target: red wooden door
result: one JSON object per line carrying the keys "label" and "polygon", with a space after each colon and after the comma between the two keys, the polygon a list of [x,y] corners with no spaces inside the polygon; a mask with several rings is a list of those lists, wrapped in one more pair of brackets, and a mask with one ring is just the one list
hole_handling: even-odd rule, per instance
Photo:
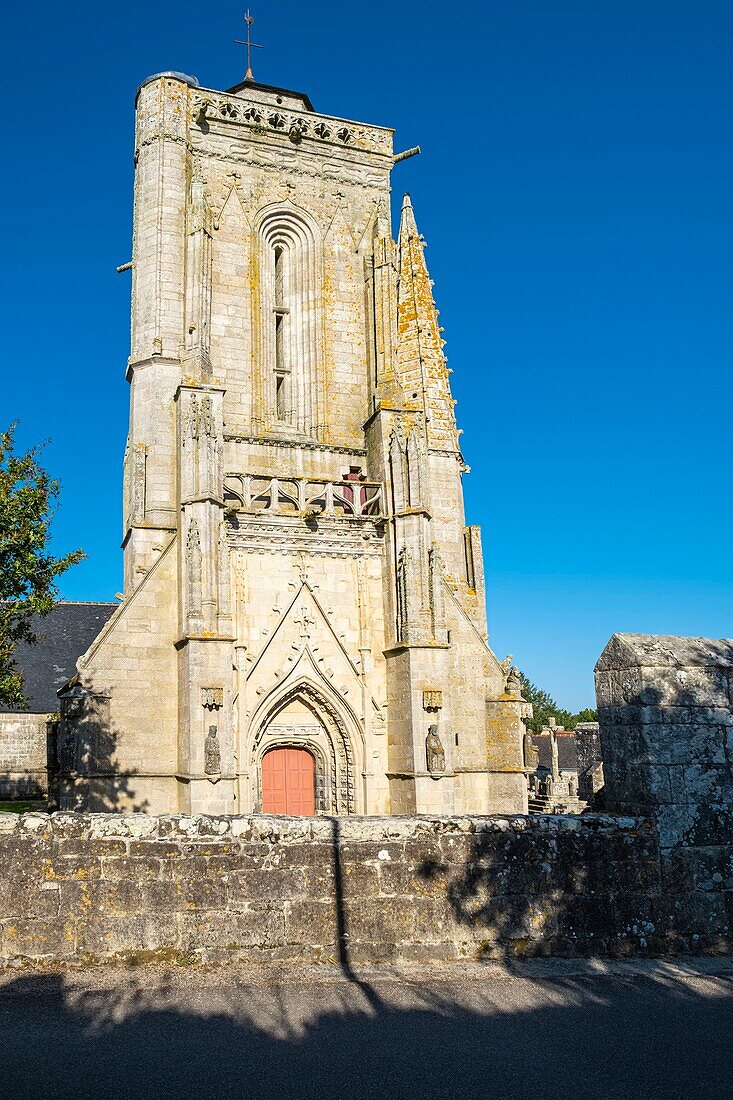
{"label": "red wooden door", "polygon": [[268,751],[262,759],[262,789],[264,813],[310,816],[315,815],[315,770],[313,758],[309,752],[303,749],[291,748],[279,748]]}

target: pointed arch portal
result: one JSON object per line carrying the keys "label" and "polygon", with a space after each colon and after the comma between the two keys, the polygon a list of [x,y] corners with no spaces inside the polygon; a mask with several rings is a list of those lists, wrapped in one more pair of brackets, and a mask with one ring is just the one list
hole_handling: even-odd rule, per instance
{"label": "pointed arch portal", "polygon": [[[301,681],[262,706],[253,724],[249,756],[251,777],[256,778],[255,805],[261,812],[335,814],[358,813],[358,783],[355,744],[359,739],[350,728],[354,717],[345,715],[335,702],[310,681]],[[313,810],[292,808],[298,805],[307,806],[307,799],[302,793],[307,786],[308,768],[312,768],[313,794]],[[307,753],[309,762],[302,756],[270,755],[293,750],[295,754]],[[274,808],[286,805],[291,809]]]}

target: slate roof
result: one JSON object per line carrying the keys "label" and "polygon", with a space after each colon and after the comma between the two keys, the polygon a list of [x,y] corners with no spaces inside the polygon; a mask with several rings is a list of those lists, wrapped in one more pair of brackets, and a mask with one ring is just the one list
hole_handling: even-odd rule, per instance
{"label": "slate roof", "polygon": [[[78,658],[87,650],[119,604],[102,602],[60,602],[48,616],[32,621],[38,643],[32,646],[21,644],[14,653],[15,664],[23,672],[26,695],[29,701],[28,710],[33,713],[49,713],[58,710],[57,690],[74,675]],[[0,705],[0,711],[8,712],[9,708]]]}
{"label": "slate roof", "polygon": [[273,85],[265,84],[246,78],[230,88],[226,89],[226,94],[235,94],[242,90],[254,89],[269,93],[279,93],[285,96],[301,100],[306,110],[312,113],[316,113],[309,96],[305,93],[287,89]]}
{"label": "slate roof", "polygon": [[[556,733],[558,749],[558,762],[560,771],[577,771],[578,767],[575,734],[571,731]],[[533,742],[539,753],[538,767],[544,768],[551,772],[552,766],[552,758],[551,737],[550,733],[534,733],[532,737]]]}

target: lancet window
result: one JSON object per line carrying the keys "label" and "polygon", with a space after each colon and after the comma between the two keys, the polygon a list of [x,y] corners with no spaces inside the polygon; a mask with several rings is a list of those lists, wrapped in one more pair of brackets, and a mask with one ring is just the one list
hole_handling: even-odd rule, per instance
{"label": "lancet window", "polygon": [[291,209],[277,209],[269,212],[262,221],[259,229],[262,248],[262,285],[261,318],[263,331],[265,419],[273,429],[284,428],[310,436],[316,436],[319,422],[318,337],[318,268],[314,230],[307,219]]}

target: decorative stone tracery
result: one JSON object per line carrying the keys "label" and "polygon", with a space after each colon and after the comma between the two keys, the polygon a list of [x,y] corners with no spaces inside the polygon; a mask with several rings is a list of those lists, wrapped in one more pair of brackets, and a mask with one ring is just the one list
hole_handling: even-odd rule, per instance
{"label": "decorative stone tracery", "polygon": [[[357,812],[357,783],[355,754],[352,736],[340,711],[322,690],[307,681],[300,681],[266,708],[259,722],[255,722],[255,731],[250,750],[250,774],[257,777],[256,801],[259,807],[262,803],[262,759],[266,752],[274,748],[295,747],[308,749],[314,757],[316,782],[316,811],[320,814],[349,814]],[[278,725],[277,718],[292,702],[300,702],[311,712],[315,720],[312,724]]]}

